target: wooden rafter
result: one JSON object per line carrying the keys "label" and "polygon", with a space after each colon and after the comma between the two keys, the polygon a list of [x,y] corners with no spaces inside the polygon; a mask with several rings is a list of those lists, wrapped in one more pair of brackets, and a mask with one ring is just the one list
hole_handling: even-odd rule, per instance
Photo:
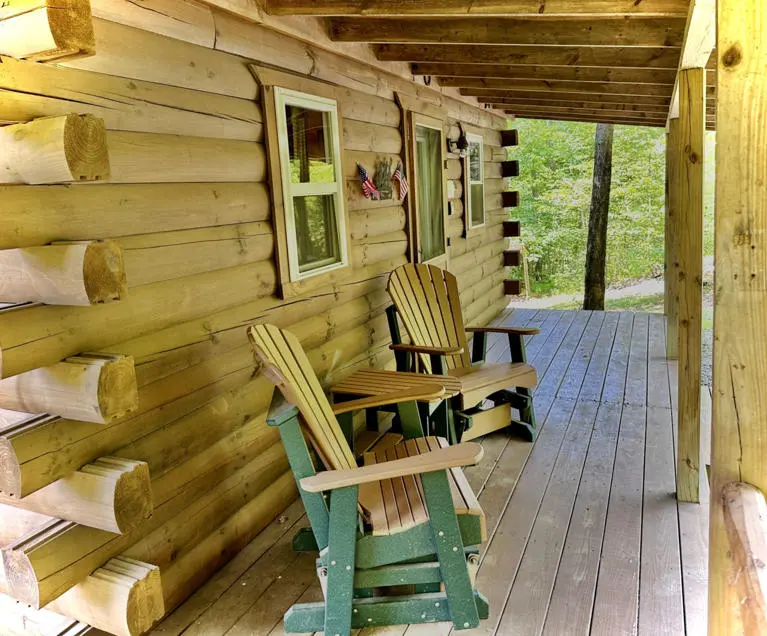
{"label": "wooden rafter", "polygon": [[336,16],[350,15],[365,16],[419,16],[442,15],[552,15],[564,16],[573,15],[638,15],[664,17],[686,17],[688,0],[647,0],[640,2],[633,0],[551,0],[544,2],[525,0],[475,0],[471,2],[464,0],[401,0],[397,3],[386,0],[267,0],[265,4],[267,12],[280,15],[303,15]]}
{"label": "wooden rafter", "polygon": [[641,68],[678,70],[679,49],[667,48],[627,47],[612,46],[592,47],[587,46],[563,47],[524,45],[485,46],[466,45],[380,44],[376,49],[378,59],[384,61],[464,63],[509,64],[524,65]]}
{"label": "wooden rafter", "polygon": [[665,116],[668,107],[664,105],[621,103],[604,103],[597,101],[592,102],[588,101],[577,102],[510,99],[497,98],[492,100],[483,100],[492,107],[503,110],[508,109],[534,109],[541,110],[561,108],[571,109],[602,110],[629,112],[635,111],[639,112],[654,113]]}
{"label": "wooden rafter", "polygon": [[439,78],[440,85],[452,87],[518,91],[531,90],[551,92],[575,92],[632,95],[671,96],[672,85],[659,84],[637,84],[610,82],[587,82],[548,80],[512,80],[492,78]]}
{"label": "wooden rafter", "polygon": [[628,96],[619,94],[590,93],[578,92],[528,91],[477,89],[461,89],[461,94],[480,98],[493,99],[498,97],[517,98],[521,97],[530,100],[543,100],[554,99],[562,101],[581,101],[588,97],[604,102],[625,103],[630,102],[640,104],[670,104],[670,93],[666,96],[652,96],[632,95]]}
{"label": "wooden rafter", "polygon": [[502,44],[574,46],[620,46],[674,48],[681,48],[686,20],[678,18],[591,18],[585,19],[476,17],[472,18],[425,18],[413,19],[383,18],[332,18],[330,24],[331,40],[346,42]]}
{"label": "wooden rafter", "polygon": [[591,123],[611,123],[625,125],[633,125],[657,127],[663,127],[665,124],[665,120],[639,121],[635,119],[619,117],[594,116],[580,115],[574,116],[568,115],[533,113],[514,113],[507,110],[507,114],[514,115],[519,118],[526,119],[538,119],[560,121],[565,121]]}

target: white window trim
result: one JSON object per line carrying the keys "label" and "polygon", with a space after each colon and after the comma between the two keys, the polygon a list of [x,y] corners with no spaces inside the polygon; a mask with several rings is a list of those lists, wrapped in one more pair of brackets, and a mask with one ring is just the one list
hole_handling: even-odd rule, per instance
{"label": "white window trim", "polygon": [[[471,158],[467,153],[466,160],[467,177],[466,180],[466,209],[465,211],[468,229],[474,229],[486,226],[486,214],[484,196],[484,140],[482,136],[475,133],[466,133],[467,143],[478,143],[480,151],[479,156],[480,178],[478,181],[472,181],[470,168]],[[479,224],[473,224],[471,201],[472,191],[471,185],[482,184],[483,199],[482,200],[482,214],[483,222]]]}
{"label": "white window trim", "polygon": [[[345,205],[343,190],[340,131],[337,104],[335,100],[275,86],[274,90],[278,135],[278,142],[283,198],[284,219],[287,237],[289,274],[291,281],[298,281],[349,266],[346,224]],[[330,113],[330,137],[332,141],[335,182],[326,183],[304,184],[291,184],[289,149],[287,135],[287,122],[285,112],[285,105],[293,105]],[[333,195],[340,260],[325,266],[318,266],[306,272],[300,272],[293,202],[293,196]]]}

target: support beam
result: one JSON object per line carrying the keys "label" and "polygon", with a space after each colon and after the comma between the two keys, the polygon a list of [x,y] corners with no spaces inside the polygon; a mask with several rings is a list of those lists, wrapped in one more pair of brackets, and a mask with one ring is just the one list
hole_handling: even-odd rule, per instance
{"label": "support beam", "polygon": [[0,8],[0,54],[38,62],[62,61],[95,54],[95,41],[89,0],[5,0]]}
{"label": "support beam", "polygon": [[386,61],[505,64],[544,66],[593,67],[621,67],[677,70],[679,60],[679,49],[671,48],[620,47],[613,45],[599,47],[579,46],[529,46],[505,44],[501,46],[481,45],[411,44],[382,44],[376,47],[376,53],[379,60]]}
{"label": "support beam", "polygon": [[64,182],[105,180],[110,177],[110,168],[105,125],[102,119],[91,115],[68,114],[63,116],[45,117],[25,123],[0,127],[0,154],[3,158],[0,168],[0,183],[48,184]]}
{"label": "support beam", "polygon": [[521,98],[483,98],[479,100],[494,108],[510,110],[514,109],[527,110],[537,110],[542,111],[560,109],[571,109],[601,111],[618,111],[626,114],[636,112],[648,114],[653,113],[665,118],[668,110],[668,106],[661,104],[605,103],[598,101],[556,101],[555,97],[550,100],[532,100]]}
{"label": "support beam", "polygon": [[548,117],[555,118],[560,115],[573,117],[596,118],[615,118],[631,120],[638,124],[645,122],[652,124],[660,123],[662,126],[665,122],[665,114],[654,112],[645,113],[645,112],[599,109],[560,108],[552,107],[529,107],[523,106],[503,106],[505,112],[514,114],[520,117],[525,117],[529,115],[535,117]]}
{"label": "support beam", "polygon": [[136,410],[138,406],[138,394],[134,360],[129,356],[102,354],[85,354],[68,358],[56,364],[17,375],[0,381],[0,408],[29,413],[45,413],[80,421],[100,423],[111,423]]}
{"label": "support beam", "polygon": [[445,18],[426,19],[370,18],[331,18],[330,27],[331,40],[345,42],[418,43],[504,44],[572,46],[623,46],[665,48],[681,48],[686,20],[679,18],[653,18],[593,17],[587,20],[494,17],[490,18]]}
{"label": "support beam", "polygon": [[0,493],[0,503],[10,507],[0,508],[0,522],[13,524],[16,508],[70,521],[86,526],[117,534],[124,534],[148,518],[153,510],[152,495],[148,465],[144,462],[114,457],[104,457],[23,498],[13,497]]}
{"label": "support beam", "polygon": [[670,102],[670,95],[649,96],[595,93],[569,92],[565,91],[505,90],[481,88],[464,88],[460,89],[461,95],[476,97],[484,101],[494,101],[498,98],[513,99],[513,100],[522,99],[540,101],[551,100],[580,102],[586,100],[598,101],[604,103],[633,103],[637,105],[663,105],[668,106]]}
{"label": "support beam", "polygon": [[427,17],[437,15],[490,15],[571,16],[597,14],[651,15],[655,17],[677,18],[686,16],[687,3],[683,0],[649,0],[639,3],[634,0],[587,0],[580,2],[569,0],[554,0],[532,3],[527,0],[477,0],[470,2],[463,0],[424,0],[394,3],[382,0],[266,0],[267,13],[278,15],[305,15],[328,16],[353,15],[366,16],[422,16]]}
{"label": "support beam", "polygon": [[85,306],[119,300],[125,295],[127,287],[122,248],[114,241],[94,241],[71,244],[0,250],[0,302],[15,303],[35,302],[53,305]]}
{"label": "support beam", "polygon": [[515,111],[506,111],[521,119],[534,119],[556,121],[583,122],[584,123],[611,123],[623,125],[630,125],[652,127],[661,127],[665,124],[663,120],[638,120],[635,118],[628,118],[608,116],[569,115],[537,113],[522,113]]}
{"label": "support beam", "polygon": [[679,119],[671,119],[669,123],[669,128],[666,138],[667,142],[666,149],[667,201],[665,220],[664,312],[666,316],[666,358],[673,360],[678,359],[679,330],[679,292],[680,268],[679,255],[681,235],[679,202],[680,190],[680,167],[681,159]]}
{"label": "support beam", "polygon": [[592,93],[609,94],[655,96],[670,97],[672,85],[662,84],[638,84],[615,82],[576,81],[564,80],[532,79],[478,78],[448,77],[438,77],[437,81],[442,86],[449,87],[520,91],[531,90],[555,93],[559,91],[588,94]]}
{"label": "support beam", "polygon": [[714,362],[709,571],[709,633],[719,636],[744,635],[744,615],[748,610],[735,583],[742,574],[728,543],[723,514],[723,487],[730,482],[747,482],[765,493],[767,489],[767,404],[764,397],[767,384],[767,275],[767,144],[765,140],[767,108],[767,6],[762,0],[717,0],[718,125],[716,167],[716,193]]}
{"label": "support beam", "polygon": [[686,69],[679,73],[680,100],[679,229],[679,371],[677,487],[677,496],[680,501],[699,502],[700,458],[700,390],[701,363],[702,279],[702,242],[705,133],[705,69]]}

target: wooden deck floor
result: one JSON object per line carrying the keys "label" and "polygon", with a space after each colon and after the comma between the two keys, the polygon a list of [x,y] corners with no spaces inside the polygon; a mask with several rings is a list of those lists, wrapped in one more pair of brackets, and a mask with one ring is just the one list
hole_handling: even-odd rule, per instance
{"label": "wooden deck floor", "polygon": [[[678,504],[675,498],[674,428],[676,389],[676,366],[665,359],[664,319],[658,314],[537,310],[518,310],[498,322],[539,327],[542,333],[528,341],[528,358],[538,369],[540,382],[534,398],[540,431],[536,444],[528,444],[503,433],[485,437],[483,462],[466,472],[487,516],[490,539],[484,548],[477,587],[488,597],[492,615],[479,629],[461,633],[529,636],[539,634],[647,635],[688,634],[695,636],[706,634],[707,505]],[[322,598],[311,555],[293,555],[290,542],[296,528],[307,524],[299,503],[294,503],[208,584],[155,629],[155,634],[193,636],[283,634],[281,617],[292,603]],[[448,635],[450,624],[360,630],[359,636]],[[490,357],[499,361],[509,354],[503,340],[491,342]],[[703,391],[704,447],[710,418],[710,394]],[[708,492],[704,477],[700,495],[707,501]]]}

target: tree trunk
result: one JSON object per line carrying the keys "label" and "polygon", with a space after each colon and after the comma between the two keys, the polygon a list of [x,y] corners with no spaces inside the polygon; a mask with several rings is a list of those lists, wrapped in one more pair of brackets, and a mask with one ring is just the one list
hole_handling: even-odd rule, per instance
{"label": "tree trunk", "polygon": [[612,168],[612,160],[613,124],[598,123],[596,131],[592,196],[590,208],[585,273],[585,284],[583,308],[587,310],[604,310],[605,284],[606,244]]}

